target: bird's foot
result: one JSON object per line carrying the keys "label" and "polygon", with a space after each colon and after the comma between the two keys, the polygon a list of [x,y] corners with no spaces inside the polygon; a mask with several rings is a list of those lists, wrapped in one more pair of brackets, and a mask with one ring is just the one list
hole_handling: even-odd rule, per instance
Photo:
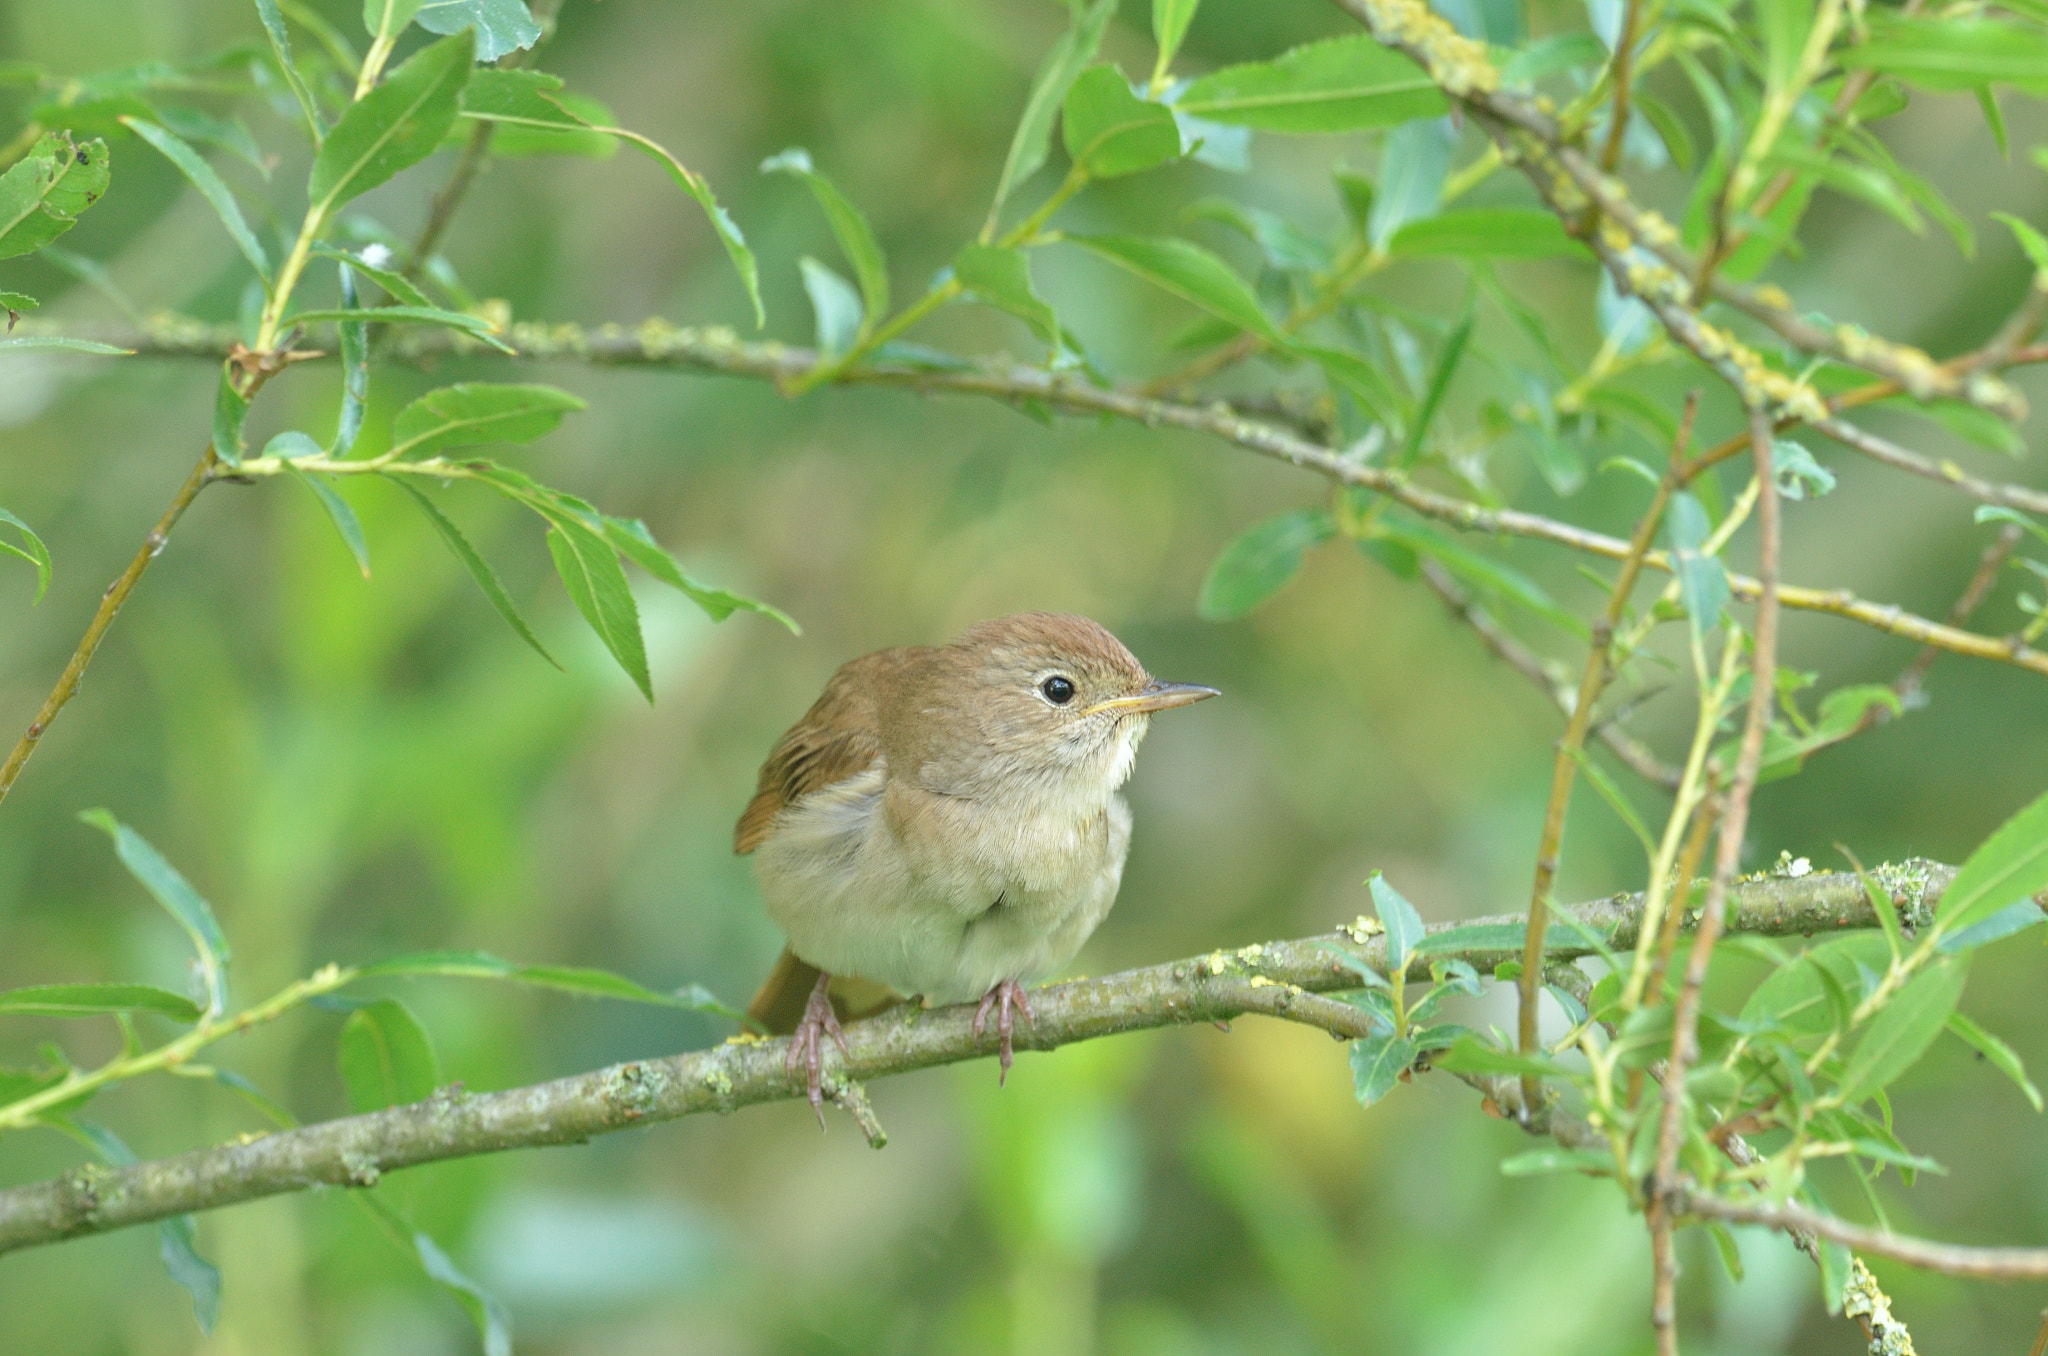
{"label": "bird's foot", "polygon": [[843,1056],[849,1054],[846,1041],[828,992],[830,976],[821,972],[808,1000],[804,1015],[792,1036],[785,1057],[785,1071],[794,1074],[801,1063],[807,1072],[808,1100],[818,1119],[821,1131],[825,1129],[822,1086],[821,1037],[828,1034]]}
{"label": "bird's foot", "polygon": [[1022,986],[1013,979],[1006,979],[995,985],[979,1003],[972,1024],[973,1035],[979,1040],[992,1007],[996,1013],[996,1024],[999,1037],[999,1086],[1006,1083],[1007,1073],[1013,1062],[1013,1012],[1021,1012],[1027,1021],[1035,1027],[1035,1017]]}

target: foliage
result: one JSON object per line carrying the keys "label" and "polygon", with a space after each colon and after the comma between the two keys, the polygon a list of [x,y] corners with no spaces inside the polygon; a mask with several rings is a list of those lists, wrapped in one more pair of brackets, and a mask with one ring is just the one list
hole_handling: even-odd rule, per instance
{"label": "foliage", "polygon": [[[1911,867],[1862,872],[1877,930],[1715,946],[1752,789],[1911,709],[1918,685],[1839,681],[1807,712],[1798,694],[1817,679],[1776,660],[1780,610],[1836,612],[1888,633],[2043,674],[2048,605],[2017,592],[2026,621],[2006,639],[1964,629],[2006,560],[2047,581],[2040,493],[1971,476],[1843,421],[1860,406],[1887,403],[2010,454],[2025,405],[2000,373],[2038,359],[2048,240],[2022,217],[2000,215],[2036,274],[1983,347],[1944,361],[1791,302],[1771,272],[1818,243],[1806,221],[1818,193],[1971,253],[1976,232],[1942,186],[1898,161],[1881,125],[1922,95],[1969,94],[2004,146],[2003,100],[2048,98],[2048,19],[2034,6],[1940,14],[1817,5],[1590,5],[1587,24],[1538,35],[1519,4],[1348,4],[1366,27],[1198,73],[1185,72],[1195,0],[1155,0],[1148,76],[1106,59],[1117,0],[1074,3],[1022,98],[979,233],[948,242],[938,274],[908,302],[873,213],[800,146],[759,164],[802,185],[851,278],[808,254],[793,261],[812,311],[812,351],[718,339],[710,368],[775,377],[788,395],[856,381],[986,390],[1039,415],[1092,409],[1201,430],[1323,472],[1328,495],[1263,516],[1217,548],[1194,604],[1209,621],[1241,620],[1279,597],[1323,549],[1433,588],[1502,651],[1499,619],[1592,646],[1577,691],[1529,663],[1567,712],[1526,932],[1450,940],[1377,872],[1365,884],[1386,942],[1384,971],[1333,951],[1353,977],[1352,1091],[1370,1108],[1428,1069],[1522,1087],[1525,1123],[1575,1114],[1600,1141],[1514,1155],[1502,1172],[1601,1177],[1649,1219],[1667,1288],[1671,1229],[1731,1202],[1823,1204],[1816,1164],[1844,1167],[1882,1221],[1881,1177],[1941,1170],[1894,1130],[1890,1095],[1948,1032],[2042,1107],[2018,1052],[1963,1009],[1976,954],[2039,923],[2048,882],[2048,795],[1978,845],[1932,908]],[[464,360],[520,355],[524,335],[461,284],[436,235],[482,156],[645,154],[695,203],[761,327],[768,317],[755,250],[702,174],[530,60],[553,23],[518,0],[366,0],[363,55],[309,9],[255,0],[247,47],[201,67],[25,78],[35,92],[0,176],[0,260],[42,253],[115,186],[111,145],[144,142],[201,196],[247,268],[248,301],[216,388],[198,488],[288,478],[304,483],[365,578],[377,544],[346,485],[388,484],[416,508],[518,638],[559,667],[500,575],[445,506],[460,481],[535,517],[569,604],[648,702],[657,677],[627,561],[719,622],[742,610],[797,627],[773,605],[696,580],[646,527],[475,449],[540,441],[590,402],[549,383],[457,379],[370,419],[405,330]],[[599,968],[512,964],[480,951],[435,951],[318,970],[252,1005],[230,1000],[228,937],[192,883],[132,828],[102,809],[85,814],[192,943],[191,994],[133,981],[40,982],[0,992],[0,1015],[113,1019],[122,1052],[88,1068],[51,1045],[39,1066],[0,1074],[0,1131],[56,1129],[116,1165],[134,1155],[79,1112],[112,1086],[152,1075],[205,1076],[289,1125],[284,1098],[192,1057],[298,1008],[335,1012],[338,1086],[357,1113],[426,1100],[445,1080],[428,1022],[374,980],[459,975],[737,1018],[700,985],[665,993]],[[1841,471],[1788,433],[1800,428],[1984,500],[1975,521],[2004,533],[1983,585],[1950,624],[1779,579],[1784,514],[1835,490]],[[1582,772],[1643,848],[1641,927],[1626,941],[1595,936],[1551,900],[1575,780]],[[1695,697],[1673,767],[1650,766],[1663,824],[1586,753],[1606,690],[1674,682]],[[1184,189],[1242,167],[1257,138],[1342,134],[1373,148],[1371,174],[1331,163],[1325,212]],[[1149,354],[1150,376],[1109,372],[1055,273],[1134,287],[1175,309],[1184,327]],[[318,348],[336,353],[334,436],[286,427],[253,449],[249,421],[270,381]],[[510,1349],[507,1310],[398,1209],[365,1197],[379,1228],[469,1312],[488,1351]],[[1018,322],[1045,364],[1022,369],[908,341],[961,302]],[[425,236],[408,247],[368,216],[444,149],[459,166]],[[1594,607],[1574,606],[1509,556],[1508,537],[1544,539],[1605,562]],[[161,1259],[210,1328],[222,1283],[184,1215],[162,1224]],[[302,144],[307,167],[252,208],[246,183],[281,163],[234,111],[267,103]],[[1102,205],[1130,179],[1181,210],[1148,227],[1107,229]],[[1514,1037],[1455,1018],[1495,984],[1519,988],[1525,1019]],[[0,508],[0,550],[51,584],[51,551],[25,521]],[[122,355],[127,347],[32,327],[0,344]],[[1592,353],[1577,352],[1555,317],[1573,305],[1598,321]],[[1597,965],[1545,964],[1545,941],[1562,934],[1597,951]],[[80,669],[153,552],[143,553],[81,650]],[[1596,524],[1649,483],[1627,541]],[[1821,1248],[1824,1302],[1839,1309],[1850,1274]],[[1544,1037],[1534,1019],[1540,989],[1569,1019]],[[1723,397],[1675,408],[1674,386],[1707,381]],[[0,780],[3,797],[42,733],[42,716]],[[1743,533],[1758,540],[1753,578],[1728,561]],[[4,292],[10,331],[38,299]],[[1748,454],[1748,476],[1730,495],[1721,468]],[[1661,213],[1630,195],[1658,173]],[[1727,436],[1695,450],[1695,415]],[[1729,844],[1697,882],[1712,834]],[[1470,958],[1515,951],[1486,974]]]}

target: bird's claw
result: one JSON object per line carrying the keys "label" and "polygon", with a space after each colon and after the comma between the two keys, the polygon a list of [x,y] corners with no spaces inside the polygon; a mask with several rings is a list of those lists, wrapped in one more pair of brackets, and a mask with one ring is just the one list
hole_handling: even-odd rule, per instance
{"label": "bird's claw", "polygon": [[830,1036],[844,1058],[849,1054],[842,1028],[832,1005],[828,990],[830,976],[821,973],[807,1002],[804,1015],[791,1037],[784,1061],[786,1072],[794,1074],[801,1063],[806,1072],[808,1100],[817,1117],[822,1132],[826,1127],[823,1112],[821,1033]]}
{"label": "bird's claw", "polygon": [[1013,1012],[1020,1012],[1035,1029],[1035,1017],[1023,987],[1013,979],[1005,979],[994,986],[980,1001],[972,1022],[972,1032],[977,1041],[982,1036],[987,1018],[992,1008],[996,1011],[996,1024],[999,1037],[999,1086],[1006,1084],[1007,1074],[1013,1062]]}

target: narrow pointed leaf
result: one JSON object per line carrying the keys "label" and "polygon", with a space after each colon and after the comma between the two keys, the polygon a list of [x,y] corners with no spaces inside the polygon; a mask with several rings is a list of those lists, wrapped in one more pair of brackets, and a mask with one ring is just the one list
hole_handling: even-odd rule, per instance
{"label": "narrow pointed leaf", "polygon": [[361,967],[358,976],[441,976],[498,979],[591,997],[602,997],[736,1017],[737,1011],[718,1001],[700,985],[689,985],[673,992],[656,991],[612,972],[585,967],[522,966],[481,951],[438,951],[395,957]]}
{"label": "narrow pointed leaf", "polygon": [[1944,934],[1955,934],[2019,902],[2048,890],[2048,794],[2042,795],[2011,818],[1967,858],[1941,898],[1937,911],[1937,925]]}
{"label": "narrow pointed leaf", "polygon": [[1414,1041],[1389,1034],[1352,1042],[1350,1061],[1354,1082],[1354,1093],[1361,1106],[1370,1106],[1393,1089],[1402,1073],[1413,1065],[1420,1052]]}
{"label": "narrow pointed leaf", "polygon": [[400,411],[393,423],[393,449],[401,455],[424,455],[445,449],[495,442],[530,442],[556,428],[565,413],[586,409],[587,401],[555,387],[534,384],[461,383],[427,392]]}
{"label": "narrow pointed leaf", "polygon": [[135,350],[123,348],[96,341],[70,337],[37,335],[0,339],[0,351],[39,349],[64,350],[105,356],[124,356],[133,354]]}
{"label": "narrow pointed leaf", "polygon": [[315,322],[402,324],[419,324],[450,328],[508,355],[516,351],[496,334],[490,322],[471,314],[428,306],[390,305],[373,308],[318,308],[293,313],[286,319],[286,324],[310,324]]}
{"label": "narrow pointed leaf", "polygon": [[769,604],[726,590],[704,585],[687,574],[667,551],[661,548],[643,522],[607,516],[604,520],[604,536],[625,556],[655,578],[682,592],[696,603],[715,621],[722,621],[736,610],[752,611],[780,622],[795,634],[801,634],[801,628],[786,614]]}
{"label": "narrow pointed leaf", "polygon": [[1486,208],[1453,211],[1406,222],[1387,241],[1387,252],[1395,257],[1530,258],[1585,254],[1586,246],[1566,233],[1559,219],[1550,212],[1529,208]]}
{"label": "narrow pointed leaf", "polygon": [[806,151],[794,147],[764,161],[761,170],[793,174],[808,185],[844,254],[852,265],[862,298],[860,334],[864,338],[887,314],[890,303],[890,285],[885,257],[865,215],[825,176],[815,169]]}
{"label": "narrow pointed leaf", "polygon": [[1213,253],[1178,238],[1069,235],[1064,238],[1216,316],[1281,347],[1286,343],[1243,280]]}
{"label": "narrow pointed leaf", "polygon": [[325,127],[314,98],[292,57],[288,29],[275,0],[255,0],[256,6],[279,69],[300,106],[315,147],[320,145],[325,135]]}
{"label": "narrow pointed leaf", "polygon": [[132,829],[116,820],[108,810],[95,808],[80,813],[79,819],[106,832],[115,844],[118,857],[128,870],[185,930],[195,946],[209,1002],[208,1011],[214,1014],[225,1012],[227,1002],[225,973],[232,954],[208,903],[156,849]]}
{"label": "narrow pointed leaf", "polygon": [[652,691],[638,611],[615,550],[608,541],[580,521],[563,514],[542,512],[551,524],[546,540],[559,575],[573,603],[644,696],[652,702]]}
{"label": "narrow pointed leaf", "polygon": [[1951,1012],[1947,1020],[1947,1028],[1979,1052],[1982,1056],[2016,1085],[2037,1113],[2044,1109],[2043,1096],[2027,1076],[2018,1054],[2003,1040],[1980,1026],[1963,1012]]}
{"label": "narrow pointed leaf", "polygon": [[[360,320],[343,319],[337,322],[342,370],[342,393],[331,455],[338,458],[345,457],[351,452],[360,432],[367,408],[368,366],[367,324]],[[359,310],[354,267],[345,263],[338,268],[340,309],[346,312]]]}
{"label": "narrow pointed leaf", "polygon": [[154,1012],[181,1022],[196,1022],[202,1012],[188,997],[155,986],[140,984],[101,984],[83,983],[38,985],[0,992],[0,1014],[28,1014],[52,1016],[81,1016],[140,1011]]}
{"label": "narrow pointed leaf", "polygon": [[1839,1093],[1845,1105],[1854,1106],[1884,1090],[1915,1063],[1945,1027],[1960,998],[1968,973],[1967,957],[1945,957],[1933,962],[1907,983],[1878,1011],[1849,1055],[1841,1080]]}
{"label": "narrow pointed leaf", "polygon": [[1232,620],[1248,614],[1288,582],[1299,570],[1307,551],[1334,536],[1335,524],[1328,512],[1319,509],[1287,511],[1252,526],[1227,545],[1212,564],[1199,593],[1197,607],[1201,616],[1210,621]]}
{"label": "narrow pointed leaf", "polygon": [[834,355],[848,351],[857,343],[867,325],[863,302],[853,286],[828,266],[809,256],[802,256],[798,261],[805,292],[813,310],[815,342],[821,353]]}
{"label": "narrow pointed leaf", "polygon": [[1285,133],[1334,132],[1398,124],[1443,113],[1447,106],[1441,90],[1414,61],[1379,44],[1367,34],[1356,34],[1298,47],[1273,60],[1229,67],[1192,82],[1175,103],[1178,109],[1214,121]]}
{"label": "narrow pointed leaf", "polygon": [[19,533],[23,544],[19,546],[0,538],[0,554],[12,555],[28,562],[37,572],[37,585],[32,604],[39,603],[47,590],[52,572],[52,562],[46,546],[37,534],[19,517],[0,507],[0,524],[13,528]]}
{"label": "narrow pointed leaf", "polygon": [[1199,4],[1199,0],[1153,0],[1151,20],[1153,33],[1158,51],[1157,66],[1162,72],[1169,68],[1181,45]]}
{"label": "narrow pointed leaf", "polygon": [[1075,10],[1073,24],[1054,45],[1034,79],[1000,173],[989,216],[991,230],[1010,194],[1042,166],[1047,158],[1054,119],[1075,79],[1094,59],[1118,0],[1094,0]]}
{"label": "narrow pointed leaf", "polygon": [[1425,936],[1425,928],[1414,906],[1386,881],[1381,873],[1376,872],[1369,878],[1368,885],[1377,913],[1386,930],[1388,961],[1390,973],[1401,971]]}
{"label": "narrow pointed leaf", "polygon": [[398,271],[371,264],[359,254],[329,245],[319,245],[310,250],[314,256],[331,259],[347,266],[351,272],[367,278],[385,290],[395,303],[415,308],[436,309],[430,299],[417,286]]}
{"label": "narrow pointed leaf", "polygon": [[1057,349],[1060,342],[1058,319],[1050,306],[1038,296],[1032,286],[1027,258],[1023,250],[970,243],[955,256],[953,263],[954,275],[969,297],[1019,317],[1048,348]]}
{"label": "narrow pointed leaf", "polygon": [[268,292],[272,282],[271,266],[266,252],[249,227],[233,194],[211,165],[181,138],[168,129],[139,118],[123,117],[122,123],[165,155],[186,177],[213,209],[237,247],[255,270]]}
{"label": "narrow pointed leaf", "polygon": [[423,1269],[429,1277],[453,1292],[478,1329],[485,1356],[513,1356],[512,1321],[508,1309],[495,1295],[465,1275],[426,1233],[414,1235],[414,1244]]}
{"label": "narrow pointed leaf", "polygon": [[315,217],[323,221],[337,208],[429,156],[445,138],[458,112],[460,94],[473,65],[474,37],[465,30],[418,51],[348,110],[328,133],[316,157],[307,190]]}
{"label": "narrow pointed leaf", "polygon": [[550,664],[559,669],[563,666],[549,653],[519,611],[493,570],[455,524],[444,515],[425,493],[405,480],[393,477],[389,479],[412,498],[434,527],[450,550],[468,571],[492,605],[517,635]]}

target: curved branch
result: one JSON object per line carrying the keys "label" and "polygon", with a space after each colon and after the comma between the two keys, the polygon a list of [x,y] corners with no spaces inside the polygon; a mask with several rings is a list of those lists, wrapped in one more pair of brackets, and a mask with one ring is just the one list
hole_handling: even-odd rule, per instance
{"label": "curved branch", "polygon": [[[512,1149],[574,1143],[633,1126],[803,1096],[804,1080],[784,1069],[786,1042],[737,1039],[707,1050],[629,1063],[540,1084],[473,1096],[452,1086],[419,1103],[284,1131],[127,1168],[79,1167],[53,1180],[0,1191],[0,1253],[323,1185],[366,1186],[403,1167]],[[1357,986],[1355,971],[1337,954],[1385,968],[1385,941],[1358,925],[1319,937],[1268,943],[1046,988],[1033,996],[1035,1022],[1017,1031],[1017,1043],[1039,1051],[1123,1032],[1258,1013],[1307,1022],[1343,1036],[1361,1035],[1357,1011],[1315,995]],[[858,1097],[856,1081],[989,1056],[997,1037],[973,1034],[971,1004],[928,1012],[907,1006],[846,1027],[848,1056],[826,1058],[836,1101]],[[1780,936],[1873,927],[1877,920],[1855,875],[1819,874],[1743,882],[1730,891],[1729,929]],[[1519,955],[1520,915],[1435,926],[1439,945],[1410,963],[1420,979],[1429,960],[1461,957],[1484,969]],[[1915,861],[1886,875],[1903,918],[1925,920],[1954,873],[1951,867]],[[1570,911],[1613,950],[1633,947],[1642,909],[1642,896],[1618,895]],[[1579,937],[1560,937],[1550,954],[1559,959],[1591,954]],[[1463,946],[1457,932],[1487,924],[1491,934],[1469,934]]]}
{"label": "curved branch", "polygon": [[1846,1245],[1857,1251],[1891,1258],[1933,1271],[1982,1279],[2013,1280],[2048,1279],[2048,1248],[2004,1248],[1945,1244],[1858,1226],[1792,1202],[1774,1204],[1764,1201],[1730,1201],[1711,1196],[1685,1195],[1674,1202],[1685,1216],[1737,1223],[1759,1224],[1790,1231],[1799,1229]]}
{"label": "curved branch", "polygon": [[[933,394],[967,394],[1202,433],[1345,484],[1381,493],[1421,515],[1463,530],[1530,538],[1618,561],[1626,558],[1630,545],[1621,539],[1521,510],[1488,507],[1422,486],[1400,471],[1359,463],[1286,429],[1242,416],[1227,403],[1186,404],[1098,386],[1062,373],[997,361],[946,369],[895,364],[859,368],[840,374],[840,383],[893,386]],[[500,336],[526,361],[574,360],[601,365],[668,367],[787,383],[814,369],[819,357],[813,350],[771,342],[746,342],[724,327],[683,328],[652,318],[636,328],[517,322]],[[2048,675],[2048,655],[2023,644],[1971,632],[1860,598],[1852,592],[1785,585],[1778,596],[1783,607],[1832,614],[1907,640]],[[233,339],[225,330],[189,321],[167,320],[143,332],[121,329],[89,333],[148,355],[217,358]],[[421,330],[398,336],[387,352],[405,361],[424,362],[450,354],[488,353],[476,342],[443,331]],[[1737,597],[1754,601],[1762,590],[1756,578],[1731,573],[1730,586]],[[1667,553],[1651,550],[1644,563],[1669,573]],[[1697,329],[1698,319],[1679,313]]]}

